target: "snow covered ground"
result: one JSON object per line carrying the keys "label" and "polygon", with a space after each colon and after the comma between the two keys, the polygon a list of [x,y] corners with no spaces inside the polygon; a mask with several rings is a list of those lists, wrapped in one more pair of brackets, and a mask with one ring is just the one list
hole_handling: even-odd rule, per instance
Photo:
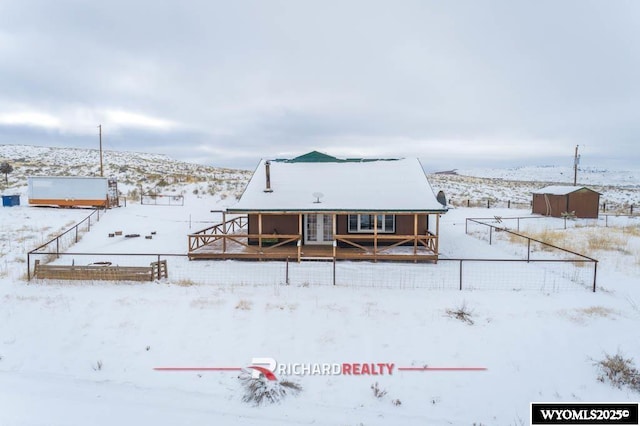
{"label": "snow covered ground", "polygon": [[[283,286],[281,262],[189,262],[189,272],[200,270],[200,277],[212,276],[218,265],[230,264],[227,284],[216,279],[188,281],[171,270],[168,282],[130,284],[26,281],[25,252],[89,213],[85,210],[22,207],[0,208],[0,425],[222,424],[310,424],[337,425],[417,424],[452,425],[464,424],[528,425],[530,401],[639,401],[640,394],[599,382],[594,362],[618,351],[640,361],[638,326],[640,319],[640,268],[638,224],[634,219],[619,224],[627,244],[624,250],[595,250],[589,254],[599,259],[598,280],[601,291],[593,293],[583,288],[504,287],[457,291],[444,286],[395,285],[394,274],[381,275],[388,286],[366,286],[368,263],[340,267],[344,284],[336,286],[299,282]],[[227,201],[187,193],[184,207],[131,205],[107,212],[70,251],[186,253],[187,234],[219,219],[213,212]],[[276,405],[257,407],[243,403],[240,383],[234,371],[155,371],[155,367],[247,367],[254,357],[271,357],[282,363],[395,363],[393,375],[293,376],[304,390]],[[487,216],[487,209],[452,209],[441,221],[441,243],[444,257],[504,258],[518,254],[517,244],[504,240],[492,245],[464,233],[465,217]],[[154,239],[115,240],[106,234],[115,230],[144,233],[158,231]],[[484,371],[397,371],[397,367],[485,367]],[[473,325],[446,314],[465,305],[472,314]],[[413,264],[382,265],[403,277]],[[525,215],[529,211],[491,210],[491,215]],[[374,397],[371,387],[375,383],[388,392],[383,398]],[[531,231],[558,223],[534,220]],[[235,281],[234,275],[253,276],[252,283]],[[590,227],[572,227],[573,239]],[[306,264],[313,274],[328,265]],[[477,272],[481,285],[491,279]],[[348,285],[350,277],[364,285]],[[432,268],[449,267],[443,261]],[[603,232],[618,232],[599,226]],[[512,273],[514,281],[523,275]]]}

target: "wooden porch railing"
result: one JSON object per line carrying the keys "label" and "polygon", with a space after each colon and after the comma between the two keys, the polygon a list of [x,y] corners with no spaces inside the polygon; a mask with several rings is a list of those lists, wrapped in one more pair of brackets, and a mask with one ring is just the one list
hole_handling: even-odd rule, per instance
{"label": "wooden porch railing", "polygon": [[[286,255],[300,260],[302,256],[303,234],[247,234],[248,220],[246,216],[239,216],[222,223],[211,226],[189,235],[189,254],[196,258],[224,258],[226,254],[230,258],[275,258]],[[388,259],[410,257],[414,259],[438,257],[438,236],[428,231],[419,235],[375,234],[335,234],[334,239],[333,250],[329,250],[320,257],[347,259],[352,258]],[[349,252],[338,247],[339,243],[358,250]],[[393,250],[401,246],[405,248],[399,253]]]}
{"label": "wooden porch railing", "polygon": [[[295,243],[301,240],[301,235],[297,234],[230,234],[226,235],[221,235],[218,237],[224,241],[222,254],[226,252],[226,245],[230,242],[236,243],[244,248],[247,252],[260,253],[271,251],[286,244]],[[249,240],[258,240],[259,244],[249,244]]]}
{"label": "wooden porch railing", "polygon": [[248,223],[248,218],[245,216],[240,216],[222,223],[209,227],[188,235],[189,243],[189,252],[194,251],[204,246],[212,243],[218,240],[223,236],[230,234],[235,234],[246,227]]}
{"label": "wooden porch railing", "polygon": [[[341,242],[362,250],[364,254],[375,256],[382,254],[396,247],[413,243],[413,255],[418,257],[418,248],[425,248],[433,254],[437,254],[437,236],[429,232],[425,234],[417,235],[392,235],[388,234],[382,235],[357,235],[349,234],[343,235],[339,234],[334,236],[336,242]],[[365,241],[369,242],[373,241],[373,245],[365,245],[359,244],[355,241]],[[389,244],[378,245],[378,242],[393,242]],[[336,251],[334,247],[334,257]]]}

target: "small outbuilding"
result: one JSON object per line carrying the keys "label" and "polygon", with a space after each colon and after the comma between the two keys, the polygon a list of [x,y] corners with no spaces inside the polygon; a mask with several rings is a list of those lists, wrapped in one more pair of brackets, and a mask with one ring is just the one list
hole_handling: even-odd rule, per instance
{"label": "small outbuilding", "polygon": [[533,192],[532,213],[555,217],[560,217],[564,214],[573,214],[578,218],[598,218],[600,193],[587,187],[554,185],[543,188]]}

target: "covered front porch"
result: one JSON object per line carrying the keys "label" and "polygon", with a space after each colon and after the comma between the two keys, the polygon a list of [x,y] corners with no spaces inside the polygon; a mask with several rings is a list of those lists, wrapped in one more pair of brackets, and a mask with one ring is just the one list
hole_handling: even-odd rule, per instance
{"label": "covered front porch", "polygon": [[199,259],[298,260],[352,260],[438,261],[439,213],[373,212],[270,212],[235,216],[230,218],[223,217],[223,222],[189,235],[189,259]]}

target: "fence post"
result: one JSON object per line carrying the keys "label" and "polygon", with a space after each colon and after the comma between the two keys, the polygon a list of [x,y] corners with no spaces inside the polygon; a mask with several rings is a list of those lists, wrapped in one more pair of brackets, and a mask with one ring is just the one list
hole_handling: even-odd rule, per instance
{"label": "fence post", "polygon": [[596,286],[597,270],[598,260],[594,261],[594,272],[593,289],[594,294],[596,291]]}
{"label": "fence post", "polygon": [[567,227],[567,218],[565,215],[564,220],[564,228],[566,231]]}
{"label": "fence post", "polygon": [[529,238],[527,238],[528,243],[527,252],[527,262],[528,264],[530,260],[531,244],[531,239]]}
{"label": "fence post", "polygon": [[490,201],[491,200],[487,199],[487,207],[489,210],[490,206]]}
{"label": "fence post", "polygon": [[511,206],[511,202],[512,201],[508,200],[508,207],[510,210]]}
{"label": "fence post", "polygon": [[467,203],[467,207],[470,207],[470,201],[468,198]]}
{"label": "fence post", "polygon": [[605,227],[608,227],[608,215],[605,215]]}
{"label": "fence post", "polygon": [[492,234],[493,226],[489,225],[490,229],[489,242],[490,246],[492,243]]}
{"label": "fence post", "polygon": [[30,267],[30,252],[28,252],[27,255],[27,278],[29,282],[31,278]]}
{"label": "fence post", "polygon": [[517,231],[520,232],[520,219],[518,216],[517,221]]}
{"label": "fence post", "polygon": [[79,242],[78,241],[78,225],[77,225],[73,228],[75,228],[75,243]]}
{"label": "fence post", "polygon": [[160,258],[160,255],[158,255],[157,258],[157,279],[160,280],[161,278]]}
{"label": "fence post", "polygon": [[459,290],[462,291],[463,285],[462,273],[463,267],[463,260],[460,260],[459,263]]}
{"label": "fence post", "polygon": [[468,223],[469,219],[467,217],[465,220],[465,234],[468,235]]}
{"label": "fence post", "polygon": [[333,284],[335,287],[336,283],[336,260],[334,256],[333,261]]}
{"label": "fence post", "polygon": [[285,277],[285,281],[286,285],[288,285],[290,284],[289,277],[289,258],[287,255],[286,262]]}

